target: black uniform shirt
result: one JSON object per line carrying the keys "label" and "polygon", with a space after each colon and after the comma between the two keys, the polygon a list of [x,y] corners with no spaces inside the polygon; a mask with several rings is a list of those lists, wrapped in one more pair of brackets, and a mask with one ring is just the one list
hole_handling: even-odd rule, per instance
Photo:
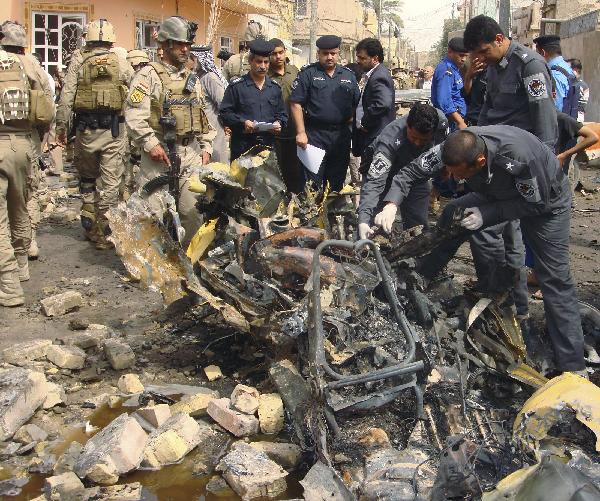
{"label": "black uniform shirt", "polygon": [[341,125],[349,122],[360,99],[360,91],[354,73],[350,70],[338,64],[331,78],[326,72],[324,68],[317,62],[302,68],[292,86],[292,91],[289,100],[303,106],[306,123],[306,127],[310,128],[310,122],[327,125]]}
{"label": "black uniform shirt", "polygon": [[487,72],[487,88],[486,99],[478,121],[479,126],[501,124],[514,126],[529,131],[535,135],[550,148],[554,148],[557,138],[557,127],[556,110],[552,96],[552,78],[548,67],[544,59],[534,51],[512,41],[505,57],[496,64],[488,67]]}
{"label": "black uniform shirt", "polygon": [[234,133],[243,131],[245,120],[271,123],[279,120],[282,127],[286,126],[288,118],[284,103],[280,86],[267,76],[262,89],[258,89],[248,72],[241,77],[235,78],[226,89],[219,110],[219,117],[225,126],[230,127]]}
{"label": "black uniform shirt", "polygon": [[[407,140],[407,116],[403,116],[387,125],[369,147],[373,149],[373,159],[362,186],[358,215],[359,223],[371,224],[376,209],[382,205],[383,198],[390,187],[392,180],[399,170],[408,164],[429,148],[417,148]],[[433,136],[432,145],[442,143],[449,133],[448,120],[442,111],[438,110],[439,120],[438,127]]]}
{"label": "black uniform shirt", "polygon": [[[530,133],[511,126],[500,125],[483,127],[469,127],[468,130],[478,135],[485,143],[487,150],[487,167],[466,181],[472,191],[482,194],[490,202],[479,206],[485,226],[541,214],[550,213],[555,210],[570,209],[571,199],[568,179],[564,176],[554,152]],[[442,170],[441,151],[443,144],[434,147],[397,173],[384,200],[399,205],[406,196],[413,184],[433,176]]]}

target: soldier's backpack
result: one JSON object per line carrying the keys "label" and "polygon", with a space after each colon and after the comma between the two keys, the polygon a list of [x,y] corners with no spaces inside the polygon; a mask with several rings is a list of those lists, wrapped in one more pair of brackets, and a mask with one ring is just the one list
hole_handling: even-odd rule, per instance
{"label": "soldier's backpack", "polygon": [[0,49],[0,124],[4,125],[9,121],[11,126],[26,130],[32,126],[46,126],[50,124],[54,115],[54,103],[40,90],[31,89],[28,79],[19,56]]}
{"label": "soldier's backpack", "polygon": [[91,54],[84,53],[84,59],[78,73],[77,89],[73,108],[75,112],[117,113],[121,111],[127,94],[127,88],[122,82],[119,63],[117,54],[108,51],[95,51]]}
{"label": "soldier's backpack", "polygon": [[567,79],[569,84],[568,92],[563,101],[562,112],[576,119],[578,118],[580,90],[577,78],[574,74],[570,73],[564,68],[554,64],[550,69],[558,71],[564,75]]}

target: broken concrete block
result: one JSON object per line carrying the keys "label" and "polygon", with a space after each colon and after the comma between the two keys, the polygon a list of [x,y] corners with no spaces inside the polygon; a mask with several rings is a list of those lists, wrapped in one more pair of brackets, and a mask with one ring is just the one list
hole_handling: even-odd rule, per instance
{"label": "broken concrete block", "polygon": [[264,394],[260,395],[258,413],[261,431],[266,434],[277,434],[284,428],[284,409],[283,402],[279,394],[275,393],[270,394]]}
{"label": "broken concrete block", "polygon": [[[348,489],[341,478],[334,469],[319,461],[309,470],[305,478],[300,482],[304,490],[304,499],[307,501],[322,501],[326,500],[347,501],[354,501],[356,498]],[[384,499],[406,499],[404,498],[381,498]]]}
{"label": "broken concrete block", "polygon": [[34,360],[40,360],[45,358],[48,349],[53,343],[49,340],[34,340],[16,344],[3,350],[2,355],[3,360],[8,363],[21,366],[26,364]]}
{"label": "broken concrete block", "polygon": [[172,415],[181,412],[186,413],[193,417],[205,415],[209,402],[219,397],[219,393],[215,391],[209,394],[201,393],[182,397],[180,401],[171,406]]}
{"label": "broken concrete block", "polygon": [[249,386],[238,384],[233,391],[230,398],[232,407],[245,414],[254,415],[259,406],[259,401],[260,393],[254,388]]}
{"label": "broken concrete block", "polygon": [[159,427],[166,421],[171,417],[171,410],[168,404],[159,404],[158,405],[148,406],[140,409],[136,411],[138,415],[154,427],[157,428]]}
{"label": "broken concrete block", "polygon": [[147,440],[146,434],[136,419],[126,414],[122,414],[87,442],[75,465],[74,471],[81,479],[86,478],[96,483],[104,485],[112,485],[118,481],[119,476],[140,466]]}
{"label": "broken concrete block", "polygon": [[20,368],[0,370],[0,441],[4,441],[12,437],[17,430],[30,419],[34,413],[42,404],[46,397],[47,382],[44,374]]}
{"label": "broken concrete block", "polygon": [[47,439],[48,433],[36,425],[32,424],[28,424],[23,426],[17,431],[13,437],[13,440],[24,444],[28,444],[34,442],[41,442]]}
{"label": "broken concrete block", "polygon": [[135,483],[111,486],[103,486],[98,488],[98,497],[93,497],[90,499],[100,499],[103,501],[142,501],[144,498],[142,492],[142,485],[138,482]]}
{"label": "broken concrete block", "polygon": [[51,382],[47,382],[46,397],[42,405],[42,409],[50,409],[64,402],[64,391],[61,385]]}
{"label": "broken concrete block", "polygon": [[241,413],[230,407],[230,399],[226,398],[212,400],[208,405],[207,410],[208,415],[221,426],[234,435],[238,437],[250,436],[259,432],[259,422],[257,418],[251,415]]}
{"label": "broken concrete block", "polygon": [[51,362],[58,367],[66,369],[81,369],[85,366],[86,355],[83,350],[75,346],[67,346],[51,345],[48,349],[46,357]]}
{"label": "broken concrete block", "polygon": [[266,454],[242,442],[237,442],[226,456],[220,462],[217,468],[234,491],[245,500],[249,500],[261,497],[275,498],[284,492],[287,488],[286,478],[287,474],[279,465],[269,459]]}
{"label": "broken concrete block", "polygon": [[175,463],[179,461],[199,444],[202,439],[208,435],[212,437],[215,433],[209,425],[197,422],[187,414],[183,413],[178,413],[167,420],[157,429],[149,435],[146,447],[144,451],[142,466],[152,468],[160,468],[166,465]]}
{"label": "broken concrete block", "polygon": [[53,471],[54,475],[59,475],[66,472],[73,471],[76,462],[83,449],[83,445],[76,441],[73,441],[65,451],[58,459],[54,467]]}
{"label": "broken concrete block", "polygon": [[214,365],[210,365],[204,368],[204,370],[205,374],[209,381],[211,381],[211,382],[223,377],[221,370],[218,366]]}
{"label": "broken concrete block", "polygon": [[71,500],[84,500],[84,495],[85,487],[75,473],[71,472],[67,472],[60,475],[47,478],[44,484],[44,491],[47,499],[54,501]]}
{"label": "broken concrete block", "polygon": [[64,314],[79,307],[83,304],[83,297],[78,291],[68,291],[63,293],[48,297],[42,300],[41,301],[42,311],[46,316],[50,317]]}
{"label": "broken concrete block", "polygon": [[104,344],[104,352],[110,364],[114,370],[121,370],[129,368],[135,364],[135,356],[130,346],[114,339],[109,339]]}
{"label": "broken concrete block", "polygon": [[139,376],[135,374],[123,374],[119,379],[117,385],[120,391],[127,394],[131,394],[140,393],[144,391],[144,387],[140,380]]}
{"label": "broken concrete block", "polygon": [[287,470],[291,470],[297,467],[300,462],[302,455],[301,447],[291,443],[282,443],[263,441],[257,442],[250,442],[249,445],[256,449],[265,453],[272,460]]}
{"label": "broken concrete block", "polygon": [[110,337],[110,329],[104,325],[96,324],[90,324],[85,330],[76,332],[59,338],[62,343],[66,345],[73,345],[85,350],[98,347],[107,339]]}

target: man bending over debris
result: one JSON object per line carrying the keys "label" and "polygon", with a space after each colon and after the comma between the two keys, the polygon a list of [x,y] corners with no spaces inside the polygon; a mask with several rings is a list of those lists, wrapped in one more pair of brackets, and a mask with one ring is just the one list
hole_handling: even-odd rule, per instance
{"label": "man bending over debris", "polygon": [[420,263],[420,271],[425,278],[431,279],[448,263],[463,242],[475,231],[504,221],[520,219],[522,231],[535,257],[535,269],[543,293],[547,327],[554,350],[557,368],[561,371],[570,371],[586,377],[581,320],[569,263],[569,245],[571,194],[568,179],[564,174],[554,153],[529,132],[511,126],[496,125],[483,127],[472,127],[452,133],[442,145],[436,146],[397,173],[384,200],[387,204],[379,219],[384,230],[390,231],[398,208],[408,194],[412,186],[440,172],[445,165],[454,177],[465,180],[473,192],[450,202],[440,218],[439,225],[449,224],[456,208],[465,208],[465,216],[460,224],[469,231],[440,245]]}

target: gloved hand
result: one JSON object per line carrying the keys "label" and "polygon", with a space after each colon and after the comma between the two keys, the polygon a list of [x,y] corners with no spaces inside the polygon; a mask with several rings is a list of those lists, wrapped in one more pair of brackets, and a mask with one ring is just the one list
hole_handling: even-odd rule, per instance
{"label": "gloved hand", "polygon": [[478,230],[483,224],[483,219],[482,214],[479,208],[475,207],[466,208],[464,212],[465,216],[462,220],[460,224],[465,228],[472,231]]}
{"label": "gloved hand", "polygon": [[397,206],[392,203],[388,203],[381,212],[376,215],[374,221],[375,225],[380,226],[386,233],[390,233],[395,220],[396,215],[397,211]]}
{"label": "gloved hand", "polygon": [[374,233],[369,224],[365,223],[361,223],[358,225],[358,229],[359,239],[361,240],[370,238],[373,234]]}

